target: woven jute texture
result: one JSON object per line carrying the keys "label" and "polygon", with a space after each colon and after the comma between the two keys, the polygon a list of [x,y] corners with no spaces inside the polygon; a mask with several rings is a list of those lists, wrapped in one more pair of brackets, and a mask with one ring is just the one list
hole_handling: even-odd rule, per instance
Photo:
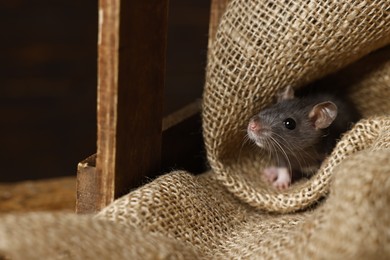
{"label": "woven jute texture", "polygon": [[[71,214],[37,213],[0,215],[0,258],[13,259],[233,259],[241,258],[264,259],[390,259],[390,114],[390,47],[384,47],[390,42],[390,2],[386,0],[370,1],[254,1],[232,0],[223,16],[209,55],[203,106],[203,128],[210,171],[196,177],[182,170],[166,174],[115,201],[96,215],[77,216]],[[268,165],[263,153],[244,141],[246,125],[250,116],[271,103],[275,94],[288,84],[298,89],[325,76],[325,85],[340,87],[362,113],[362,119],[343,135],[331,155],[325,160],[317,173],[309,179],[294,184],[284,192],[277,192],[260,179],[261,169]]]}
{"label": "woven jute texture", "polygon": [[[388,59],[381,59],[381,55],[389,56],[388,50],[348,68],[346,66],[378,48],[386,45],[390,39],[390,1],[338,1],[232,1],[219,26],[214,44],[210,51],[203,105],[204,135],[209,161],[218,178],[228,189],[242,200],[257,208],[275,212],[292,212],[303,208],[316,201],[327,192],[332,171],[342,159],[351,153],[350,146],[338,146],[330,158],[310,181],[296,185],[282,194],[276,193],[271,186],[263,184],[260,177],[261,169],[267,165],[265,153],[253,149],[253,145],[245,141],[245,133],[249,118],[271,103],[276,93],[288,85],[299,88],[320,78],[344,68],[329,85],[340,83],[342,78],[345,84],[339,86],[357,105],[364,117],[374,114],[388,113],[389,109],[389,86]],[[372,65],[368,68],[361,68],[366,64]]]}

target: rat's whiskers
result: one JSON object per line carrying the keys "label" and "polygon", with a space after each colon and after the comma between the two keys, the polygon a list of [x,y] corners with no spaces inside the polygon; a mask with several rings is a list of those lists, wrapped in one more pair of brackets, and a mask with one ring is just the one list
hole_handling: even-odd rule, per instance
{"label": "rat's whiskers", "polygon": [[284,156],[287,162],[289,167],[290,175],[292,175],[292,169],[290,160],[287,154],[283,148],[277,140],[271,136],[269,136],[272,141],[273,139],[273,141],[277,146]]}

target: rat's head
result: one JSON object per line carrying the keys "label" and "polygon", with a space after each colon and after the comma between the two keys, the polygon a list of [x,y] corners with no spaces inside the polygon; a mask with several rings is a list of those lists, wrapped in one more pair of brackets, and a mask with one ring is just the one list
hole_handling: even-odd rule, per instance
{"label": "rat's head", "polygon": [[294,93],[292,87],[287,87],[284,91],[278,94],[278,102],[272,106],[265,109],[250,119],[247,129],[248,137],[260,147],[270,151],[279,150],[281,145],[286,153],[293,153],[301,151],[317,143],[324,134],[323,129],[328,128],[337,116],[337,107],[332,101],[317,102],[308,98],[304,99],[294,98]]}

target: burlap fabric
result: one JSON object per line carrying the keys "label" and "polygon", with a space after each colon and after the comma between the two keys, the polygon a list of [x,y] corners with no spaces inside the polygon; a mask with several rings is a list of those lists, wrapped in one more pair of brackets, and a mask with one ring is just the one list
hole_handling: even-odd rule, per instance
{"label": "burlap fabric", "polygon": [[[203,107],[203,126],[208,158],[212,171],[199,176],[183,172],[169,173],[115,201],[96,216],[81,216],[44,213],[2,216],[0,220],[0,255],[14,259],[127,259],[140,258],[206,259],[210,258],[301,259],[390,259],[390,149],[390,47],[373,52],[390,42],[390,4],[387,0],[367,1],[253,1],[232,0],[222,19],[209,56]],[[363,119],[344,135],[316,175],[310,179],[296,184],[282,193],[278,193],[262,182],[259,173],[267,163],[262,153],[244,142],[244,131],[249,117],[270,103],[275,93],[288,84],[296,88],[335,72],[325,83],[341,85],[362,114]]]}
{"label": "burlap fabric", "polygon": [[[297,88],[342,68],[388,42],[390,38],[389,28],[383,25],[389,23],[389,12],[383,11],[390,6],[389,1],[287,1],[282,3],[278,1],[233,1],[221,22],[209,59],[207,82],[204,94],[204,134],[210,163],[218,178],[228,189],[244,201],[258,208],[279,212],[290,212],[309,205],[327,192],[331,173],[334,168],[347,151],[339,146],[329,160],[312,180],[295,186],[286,193],[278,194],[264,186],[259,177],[259,171],[268,163],[264,161],[265,156],[244,143],[244,135],[249,118],[271,102],[276,93],[287,85]],[[383,82],[380,86],[356,83],[356,78],[360,78],[360,83],[367,75],[350,72],[340,73],[340,77],[348,74],[351,83],[341,86],[363,107],[359,107],[364,116],[373,112],[363,109],[369,106],[361,103],[370,103],[375,109],[385,113],[389,110],[389,100],[370,98],[361,92],[384,95],[389,93],[389,82]],[[366,69],[366,74],[374,73],[377,60],[365,61],[374,65]],[[390,74],[384,73],[383,78]]]}

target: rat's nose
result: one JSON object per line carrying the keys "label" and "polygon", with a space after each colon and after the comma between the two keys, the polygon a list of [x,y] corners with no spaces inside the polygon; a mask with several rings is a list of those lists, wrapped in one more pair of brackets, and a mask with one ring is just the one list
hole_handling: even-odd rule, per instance
{"label": "rat's nose", "polygon": [[252,132],[257,132],[261,130],[261,125],[258,119],[256,118],[252,118],[249,123],[248,126],[249,130],[254,131]]}

